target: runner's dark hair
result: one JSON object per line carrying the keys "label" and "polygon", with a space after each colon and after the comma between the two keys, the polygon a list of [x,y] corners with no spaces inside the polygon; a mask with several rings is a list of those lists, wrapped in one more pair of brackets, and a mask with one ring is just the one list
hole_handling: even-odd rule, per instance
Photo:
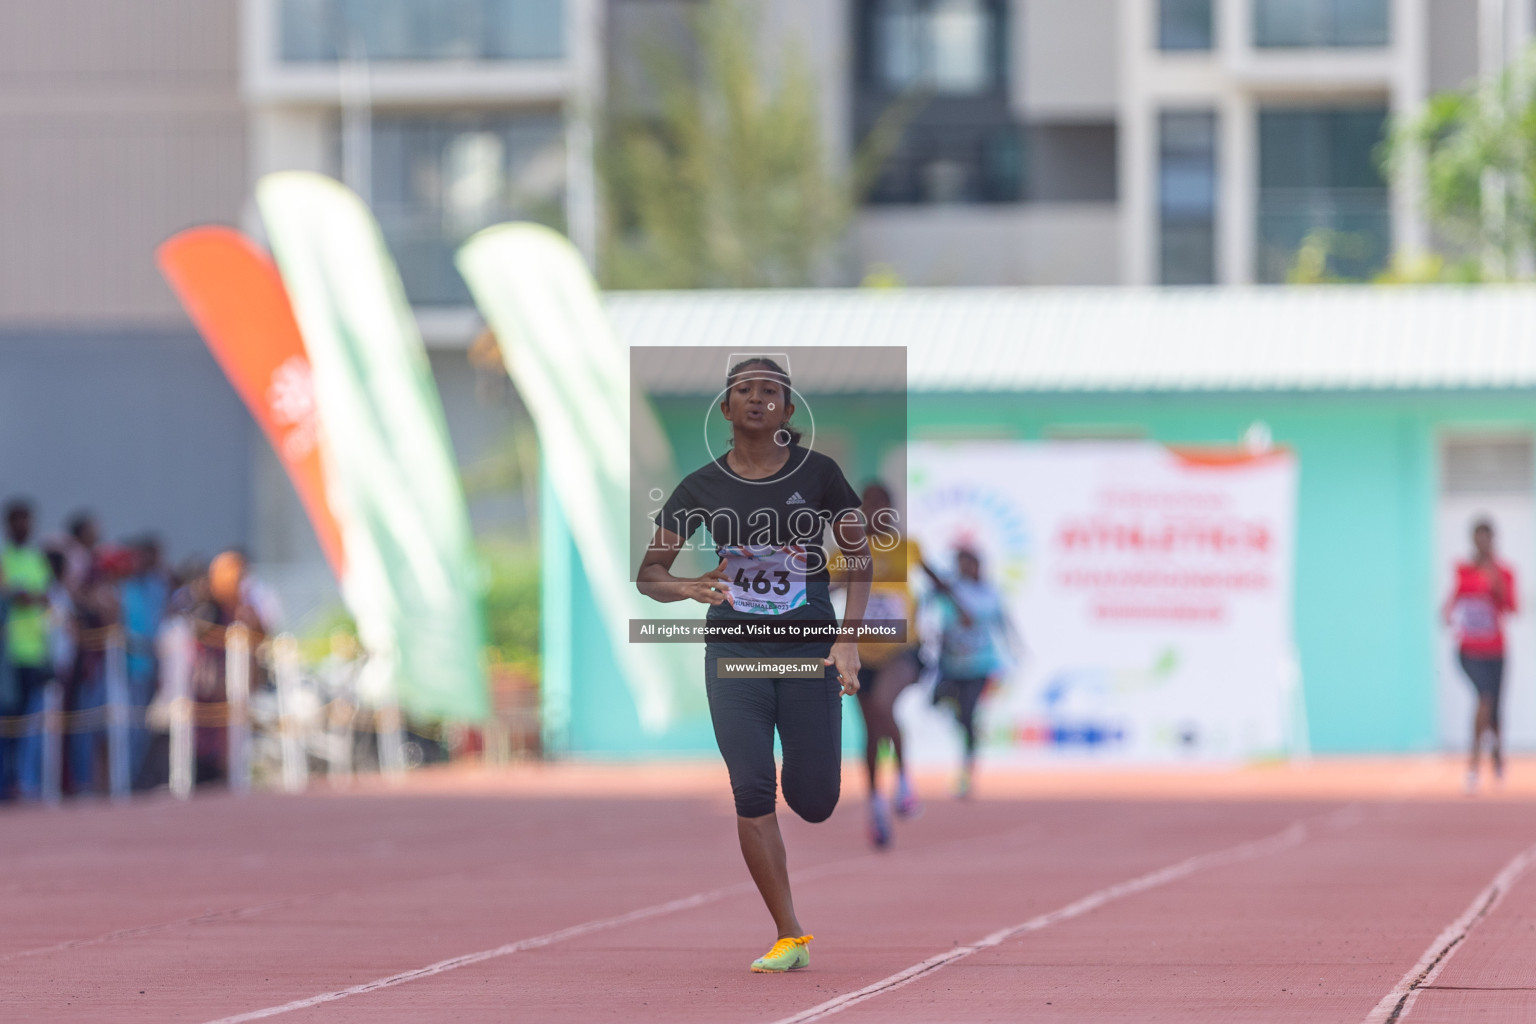
{"label": "runner's dark hair", "polygon": [[[765,357],[753,357],[742,361],[729,369],[726,387],[728,392],[735,385],[738,376],[749,368],[758,367],[768,370],[774,377],[781,378],[781,382],[792,400],[793,396],[791,381],[787,373],[772,359]],[[782,427],[790,436],[790,445],[799,445],[803,434],[796,429],[786,420]]]}

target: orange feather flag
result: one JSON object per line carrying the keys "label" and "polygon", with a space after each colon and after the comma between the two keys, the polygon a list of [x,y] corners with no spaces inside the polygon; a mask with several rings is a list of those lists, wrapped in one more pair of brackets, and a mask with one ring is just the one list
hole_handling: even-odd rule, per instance
{"label": "orange feather flag", "polygon": [[230,227],[206,226],[186,230],[165,241],[156,251],[157,264],[214,356],[274,448],[291,479],[333,572],[340,581],[345,564],[341,532],[327,499],[310,362],[284,285],[274,261],[248,237]]}

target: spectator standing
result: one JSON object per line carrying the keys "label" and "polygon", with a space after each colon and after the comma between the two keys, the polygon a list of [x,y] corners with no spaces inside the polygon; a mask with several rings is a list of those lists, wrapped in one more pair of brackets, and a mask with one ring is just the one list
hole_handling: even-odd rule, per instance
{"label": "spectator standing", "polygon": [[[212,704],[226,701],[226,640],[228,628],[238,623],[249,629],[252,684],[259,678],[255,652],[271,626],[274,614],[261,588],[248,578],[245,556],[237,550],[228,550],[213,558],[202,586],[194,589],[195,603],[190,614],[199,646],[193,676],[193,698],[197,703]],[[195,740],[198,782],[225,777],[227,770],[227,732],[224,728],[198,727]]]}
{"label": "spectator standing", "polygon": [[133,570],[120,587],[122,619],[127,644],[128,700],[134,711],[134,720],[130,732],[130,779],[140,778],[150,734],[138,714],[154,700],[158,676],[155,640],[166,613],[171,591],[171,580],[163,567],[159,540],[152,536],[145,536],[132,543]]}
{"label": "spectator standing", "polygon": [[[33,526],[33,509],[28,501],[16,498],[5,506],[5,542],[0,548],[0,572],[7,609],[4,645],[9,685],[0,689],[0,716],[6,717],[41,711],[44,687],[49,677],[47,595],[51,574],[43,554],[30,543]],[[25,742],[25,738],[0,735],[0,799],[8,799],[19,784],[23,795],[36,796],[40,767],[29,762],[40,752],[40,744]]]}
{"label": "spectator standing", "polygon": [[72,591],[77,601],[82,591],[90,582],[96,567],[96,548],[99,542],[99,530],[93,515],[87,511],[80,511],[72,515],[67,525],[67,536],[59,547],[66,559],[65,583]]}
{"label": "spectator standing", "polygon": [[131,554],[121,547],[93,547],[95,562],[74,595],[77,631],[77,654],[73,685],[66,697],[67,710],[78,713],[96,712],[99,717],[93,727],[88,717],[79,717],[67,740],[69,779],[75,793],[99,792],[103,787],[106,738],[104,710],[106,703],[106,643],[109,632],[122,623],[122,613],[119,586],[132,569]]}

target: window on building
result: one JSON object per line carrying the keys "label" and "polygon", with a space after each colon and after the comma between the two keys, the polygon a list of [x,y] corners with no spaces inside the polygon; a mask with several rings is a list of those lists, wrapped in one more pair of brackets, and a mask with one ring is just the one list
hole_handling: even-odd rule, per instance
{"label": "window on building", "polygon": [[988,0],[875,0],[869,6],[872,67],[879,86],[893,94],[916,88],[949,95],[973,95],[990,91],[998,86],[1002,71],[1001,5]]}
{"label": "window on building", "polygon": [[1388,45],[1390,40],[1390,0],[1253,0],[1254,45],[1264,48],[1331,47],[1378,47]]}
{"label": "window on building", "polygon": [[543,114],[375,115],[371,129],[371,202],[400,271],[408,296],[415,305],[467,304],[469,295],[451,260],[459,245],[477,230],[510,219],[531,219],[562,228],[566,173],[562,118],[556,112]]}
{"label": "window on building", "polygon": [[1158,0],[1158,48],[1165,51],[1200,51],[1213,49],[1213,0]]}
{"label": "window on building", "polygon": [[1023,130],[1012,114],[1007,95],[1006,3],[1002,0],[861,0],[857,7],[858,53],[855,96],[855,130],[862,140],[894,103],[912,102],[900,140],[871,191],[870,200],[877,203],[1011,202],[1023,198],[1025,150]]}
{"label": "window on building", "polygon": [[1445,495],[1473,495],[1481,497],[1497,494],[1529,495],[1535,486],[1536,446],[1529,435],[1512,435],[1503,437],[1451,436],[1442,440],[1441,489]]}
{"label": "window on building", "polygon": [[1160,282],[1170,285],[1208,285],[1216,282],[1217,120],[1214,111],[1168,111],[1159,117],[1159,158],[1158,185]]}
{"label": "window on building", "polygon": [[1368,278],[1387,263],[1390,243],[1390,206],[1388,189],[1374,154],[1383,137],[1387,112],[1383,107],[1345,109],[1263,109],[1259,116],[1258,279],[1265,282],[1284,282],[1305,247],[1326,258],[1326,273],[1345,279]]}
{"label": "window on building", "polygon": [[387,61],[456,60],[544,60],[561,58],[564,53],[564,0],[281,0],[279,37],[282,60],[295,63],[336,61],[345,58]]}

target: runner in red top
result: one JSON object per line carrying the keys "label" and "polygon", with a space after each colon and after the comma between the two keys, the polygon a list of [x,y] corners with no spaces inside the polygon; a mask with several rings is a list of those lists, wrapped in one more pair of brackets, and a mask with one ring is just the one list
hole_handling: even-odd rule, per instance
{"label": "runner in red top", "polygon": [[1469,794],[1477,789],[1481,740],[1485,731],[1491,735],[1490,761],[1495,780],[1502,783],[1503,771],[1500,712],[1505,659],[1505,645],[1502,626],[1503,617],[1516,611],[1516,590],[1513,572],[1494,557],[1494,530],[1489,520],[1478,520],[1472,532],[1474,551],[1471,561],[1457,564],[1455,589],[1445,605],[1445,618],[1457,632],[1460,664],[1477,693],[1470,761],[1466,784]]}

